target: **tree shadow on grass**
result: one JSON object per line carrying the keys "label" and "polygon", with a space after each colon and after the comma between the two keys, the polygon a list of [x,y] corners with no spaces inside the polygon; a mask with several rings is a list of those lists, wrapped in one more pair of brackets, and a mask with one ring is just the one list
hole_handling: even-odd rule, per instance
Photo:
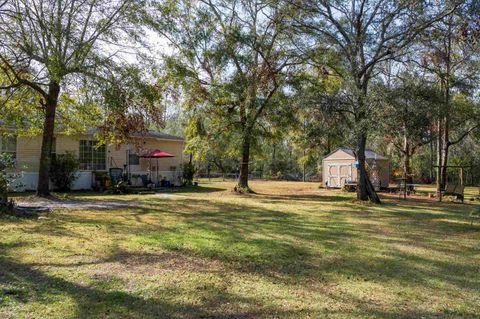
{"label": "tree shadow on grass", "polygon": [[[476,264],[466,264],[446,258],[441,260],[400,251],[391,245],[393,240],[403,238],[414,249],[428,250],[432,253],[448,253],[450,257],[454,256],[463,257],[467,255],[473,256],[479,253],[479,248],[465,247],[458,251],[440,246],[445,240],[445,236],[454,238],[459,235],[477,233],[480,227],[450,222],[443,213],[411,212],[398,218],[398,207],[389,206],[383,214],[372,213],[362,217],[362,221],[371,221],[371,223],[355,225],[345,219],[352,214],[332,213],[323,219],[314,221],[292,213],[242,205],[234,207],[217,203],[215,211],[199,211],[194,214],[178,212],[174,214],[187,226],[169,230],[175,245],[163,245],[167,249],[175,249],[184,254],[199,254],[204,257],[216,259],[236,266],[238,270],[279,278],[287,281],[311,278],[322,272],[332,272],[366,274],[381,280],[395,280],[402,284],[409,284],[417,285],[420,281],[436,290],[435,280],[454,285],[459,288],[468,287],[480,290],[479,280],[469,280],[475,276]],[[189,243],[184,238],[194,238],[206,234],[217,244],[205,247]],[[370,227],[381,220],[389,230],[395,232],[385,235],[387,239],[375,237],[379,234],[379,229]],[[146,238],[161,244],[168,236],[146,234]],[[247,254],[228,248],[239,244],[251,249]],[[322,252],[326,254],[337,254],[343,257],[330,259],[319,256]],[[432,242],[426,243],[425,237],[432,237]]]}
{"label": "tree shadow on grass", "polygon": [[162,192],[169,193],[180,193],[178,194],[187,193],[205,193],[224,192],[228,192],[229,190],[225,188],[214,187],[209,185],[208,186],[202,185],[198,185],[200,186],[193,186],[179,187],[167,188],[162,191]]}
{"label": "tree shadow on grass", "polygon": [[320,289],[319,293],[327,295],[339,304],[349,305],[345,307],[339,307],[335,309],[325,309],[324,318],[334,317],[335,318],[366,318],[397,319],[439,318],[478,318],[478,312],[470,310],[459,310],[448,308],[444,308],[440,310],[421,309],[424,307],[415,304],[413,300],[405,300],[400,298],[391,305],[386,307],[381,307],[378,301],[374,299],[364,299],[352,292],[343,290],[339,292],[333,292],[329,290]]}
{"label": "tree shadow on grass", "polygon": [[[314,221],[294,213],[247,205],[211,202],[200,199],[191,199],[187,201],[162,202],[160,206],[133,208],[121,213],[127,220],[85,218],[71,214],[66,217],[66,221],[93,226],[98,224],[130,236],[142,246],[163,249],[180,255],[205,258],[227,264],[232,270],[257,274],[288,282],[307,279],[323,271],[330,271],[346,262],[346,256],[361,258],[362,253],[375,252],[373,247],[368,247],[365,242],[369,243],[373,246],[389,244],[409,245],[435,252],[454,254],[458,253],[450,247],[444,247],[437,242],[428,242],[423,237],[442,238],[442,235],[453,236],[478,230],[478,226],[451,223],[439,218],[445,218],[445,214],[420,211],[402,213],[396,204],[383,206],[381,214],[374,211],[362,212],[362,225],[355,225],[345,219],[357,213],[334,212]],[[161,224],[163,214],[172,217],[179,222],[168,226]],[[382,235],[382,229],[375,225],[380,222],[389,229],[397,229],[395,233]],[[158,222],[142,223],[143,216],[158,217]],[[366,271],[374,269],[381,274],[381,267],[373,267],[365,269],[360,264],[356,264],[352,271],[357,267]],[[400,280],[407,280],[411,275],[407,268],[397,273],[406,275]],[[476,254],[476,249],[466,247],[461,253]],[[327,259],[321,257],[322,252],[326,256],[334,254],[340,257]],[[395,277],[396,273],[390,274],[386,276]],[[366,259],[365,265],[372,264]],[[389,256],[396,251],[390,250]],[[131,223],[133,217],[135,224]]]}
{"label": "tree shadow on grass", "polygon": [[[147,298],[124,291],[118,290],[105,290],[84,284],[72,282],[57,276],[53,276],[43,272],[36,267],[20,263],[8,258],[3,254],[8,250],[18,248],[21,244],[13,245],[0,245],[0,283],[4,288],[0,288],[0,297],[9,296],[10,302],[23,303],[35,302],[48,306],[49,302],[54,304],[60,298],[68,298],[74,301],[76,308],[70,313],[64,315],[73,318],[200,318],[254,318],[277,315],[283,317],[294,315],[294,311],[287,311],[263,305],[260,301],[235,295],[214,287],[203,287],[208,291],[202,295],[202,302],[189,303],[177,301],[171,298],[183,293],[181,289],[170,287],[166,288],[170,297]],[[217,310],[227,304],[230,308],[223,313]],[[243,305],[249,305],[248,310],[242,310]]]}
{"label": "tree shadow on grass", "polygon": [[[200,193],[212,193],[216,192],[229,191],[225,188],[209,186],[198,185],[200,186],[190,186],[172,187],[168,187],[156,189],[152,191],[158,194],[167,194]],[[68,193],[61,193],[60,195],[71,197],[86,197],[84,198],[93,197],[110,197],[115,196],[121,198],[125,196],[134,195],[143,195],[141,194],[136,194],[135,191],[141,190],[139,189],[132,188],[131,191],[123,194],[114,194],[106,192],[105,193],[90,191],[75,191]],[[146,193],[145,195],[151,195]]]}
{"label": "tree shadow on grass", "polygon": [[307,191],[296,193],[280,193],[257,192],[253,194],[247,196],[260,200],[264,200],[269,201],[274,203],[284,201],[288,202],[291,201],[298,201],[321,202],[345,202],[353,199],[353,195],[349,193],[344,192],[340,190],[331,191],[331,190],[323,192],[324,191],[307,190]]}
{"label": "tree shadow on grass", "polygon": [[[353,232],[352,226],[343,221],[340,214],[329,218],[330,223],[318,224],[302,218],[297,214],[247,205],[221,203],[217,202],[212,204],[200,199],[191,199],[187,202],[180,201],[166,201],[157,206],[130,208],[117,215],[104,212],[102,218],[98,218],[100,213],[94,213],[88,216],[84,216],[69,212],[61,215],[61,223],[51,223],[48,227],[44,225],[35,226],[30,232],[40,232],[46,235],[65,236],[71,237],[73,233],[67,234],[62,223],[70,223],[92,227],[100,227],[106,231],[128,236],[130,242],[135,242],[142,247],[160,248],[183,256],[198,257],[220,262],[228,266],[231,270],[262,275],[289,282],[312,276],[318,269],[313,258],[315,253],[309,245],[316,242],[328,250],[336,250]],[[97,262],[100,263],[111,262],[112,258],[123,258],[128,259],[132,256],[119,251],[117,257],[111,256]],[[166,215],[179,221],[170,225],[162,224],[162,218]],[[342,250],[355,249],[355,247],[347,245]],[[148,216],[149,223],[144,222],[143,218]],[[148,256],[144,260],[148,262]]]}
{"label": "tree shadow on grass", "polygon": [[[430,207],[422,205],[405,208],[397,203],[388,203],[380,208],[367,206],[361,216],[362,223],[354,224],[351,220],[358,212],[335,211],[313,219],[288,211],[243,204],[232,204],[191,198],[187,201],[155,201],[147,207],[128,208],[110,219],[83,218],[74,214],[68,214],[62,217],[65,221],[93,226],[97,222],[106,227],[112,222],[115,228],[141,244],[141,248],[167,250],[167,255],[138,252],[113,251],[109,256],[90,264],[115,263],[164,267],[174,260],[196,261],[205,260],[219,264],[229,272],[253,274],[274,282],[279,282],[295,286],[316,282],[324,278],[331,280],[337,276],[402,287],[423,288],[433,292],[452,285],[465,292],[479,292],[480,288],[475,261],[469,264],[454,258],[464,258],[465,250],[448,250],[449,258],[442,258],[419,254],[408,247],[426,249],[436,253],[445,237],[477,231],[462,224],[449,228],[450,222],[441,219],[458,217],[453,211],[441,212],[424,211]],[[179,313],[178,317],[187,317],[194,313],[201,313],[198,317],[212,315],[204,308],[227,302],[235,303],[236,297],[224,292],[207,289],[209,294],[200,306],[180,305],[163,301],[162,307],[156,305],[156,299],[145,299],[119,292],[119,297],[114,293],[81,286],[80,293],[87,294],[92,289],[105,304],[115,304],[115,298],[126,299],[133,314],[150,318],[152,313],[159,313],[160,308],[168,314]],[[400,318],[443,315],[434,311],[429,312],[416,309],[386,311],[380,306],[370,305],[364,300],[356,300],[355,309],[345,314],[363,316]],[[262,317],[273,316],[274,310],[263,307],[259,301],[245,299],[243,302],[256,311],[232,313],[231,317]],[[324,291],[325,294],[346,304],[351,302],[335,291]],[[214,271],[201,263],[185,270],[189,271]],[[59,282],[53,286],[67,284],[69,296],[78,284]],[[169,225],[162,224],[162,216],[168,216],[177,222]],[[145,216],[158,219],[157,224],[147,224],[142,221]],[[92,300],[82,295],[80,301],[88,305]],[[20,264],[15,266],[29,270],[33,266]],[[426,243],[422,236],[439,241]],[[478,255],[478,249],[472,248],[469,254]],[[382,227],[387,227],[387,232],[381,235]],[[142,302],[146,302],[145,310],[141,308]],[[295,312],[282,314],[287,317]],[[223,317],[217,313],[213,316]],[[472,315],[467,311],[466,316]]]}
{"label": "tree shadow on grass", "polygon": [[381,206],[374,208],[370,217],[388,224],[391,226],[396,226],[413,229],[432,234],[445,235],[443,236],[473,233],[480,231],[480,225],[472,225],[470,215],[473,205],[464,205],[446,204],[432,205],[432,203],[417,202],[405,204],[403,202],[395,201],[386,203]]}

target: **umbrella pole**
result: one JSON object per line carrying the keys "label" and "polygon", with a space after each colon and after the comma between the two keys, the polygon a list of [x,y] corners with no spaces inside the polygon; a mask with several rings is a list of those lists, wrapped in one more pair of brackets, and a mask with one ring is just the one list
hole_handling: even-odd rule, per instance
{"label": "umbrella pole", "polygon": [[159,173],[158,175],[159,170],[158,168],[158,164],[159,162],[157,157],[156,172],[156,180],[157,186],[159,182],[158,178],[159,180]]}

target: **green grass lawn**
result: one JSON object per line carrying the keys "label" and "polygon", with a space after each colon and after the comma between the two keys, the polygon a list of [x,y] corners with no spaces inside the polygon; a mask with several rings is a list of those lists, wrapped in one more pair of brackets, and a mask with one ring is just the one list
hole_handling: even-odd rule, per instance
{"label": "green grass lawn", "polygon": [[84,201],[119,201],[129,206],[97,209],[56,210],[39,220],[0,218],[0,318],[480,318],[480,222],[472,224],[469,215],[475,204],[467,199],[479,192],[469,188],[466,203],[437,203],[426,198],[401,201],[395,197],[385,198],[380,206],[355,202],[354,194],[317,189],[317,184],[285,182],[253,182],[251,186],[259,193],[241,197],[230,192],[233,183],[214,182],[164,195],[94,196],[90,194],[71,195]]}

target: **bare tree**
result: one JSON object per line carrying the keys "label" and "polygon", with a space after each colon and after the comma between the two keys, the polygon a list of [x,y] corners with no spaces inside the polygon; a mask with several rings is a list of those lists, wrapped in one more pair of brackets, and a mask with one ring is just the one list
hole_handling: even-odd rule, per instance
{"label": "bare tree", "polygon": [[[316,0],[292,1],[303,13],[296,16],[295,23],[298,29],[306,39],[302,45],[313,63],[321,65],[327,65],[332,73],[341,77],[345,85],[344,89],[350,101],[348,109],[343,106],[341,111],[350,115],[353,119],[356,138],[356,155],[358,163],[359,174],[357,192],[357,198],[361,200],[370,200],[379,204],[380,200],[374,190],[367,175],[365,163],[365,151],[369,129],[372,125],[372,111],[378,105],[371,100],[369,88],[372,81],[377,75],[378,67],[387,60],[392,59],[404,53],[421,32],[453,11],[457,7],[455,3],[439,6],[428,1],[408,0],[401,1],[387,0],[352,0],[336,1]],[[324,54],[317,54],[322,49],[327,51],[333,51],[336,56],[334,63],[330,63]]]}

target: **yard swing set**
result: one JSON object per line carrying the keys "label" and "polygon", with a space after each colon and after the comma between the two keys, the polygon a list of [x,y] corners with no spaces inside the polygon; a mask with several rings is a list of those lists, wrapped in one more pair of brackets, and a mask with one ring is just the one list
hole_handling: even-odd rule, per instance
{"label": "yard swing set", "polygon": [[[457,169],[459,174],[454,177],[450,174],[447,174],[446,179],[446,184],[444,189],[437,195],[440,202],[444,196],[452,196],[464,203],[464,192],[465,188],[464,181],[465,181],[464,174],[466,168],[470,168],[472,166],[460,165],[447,165],[446,170]],[[397,179],[398,183],[397,188],[400,198],[406,199],[408,195],[415,192],[415,184],[411,183],[413,176],[408,176]],[[434,168],[439,169],[439,166],[435,165]]]}
{"label": "yard swing set", "polygon": [[[456,178],[452,178],[448,173],[446,174],[446,180],[445,189],[441,190],[439,194],[437,194],[439,201],[441,201],[443,196],[454,196],[457,200],[461,200],[462,204],[464,201],[464,192],[465,188],[464,181],[464,172],[466,168],[470,168],[472,166],[458,165],[446,165],[447,172],[448,172],[448,169],[458,169],[458,175]],[[441,168],[437,165],[434,166],[438,170]]]}

